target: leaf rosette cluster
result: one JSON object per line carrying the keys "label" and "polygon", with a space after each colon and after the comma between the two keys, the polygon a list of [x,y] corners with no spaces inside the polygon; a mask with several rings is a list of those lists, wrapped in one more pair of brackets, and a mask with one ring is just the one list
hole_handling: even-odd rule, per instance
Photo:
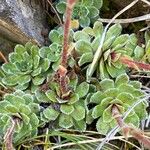
{"label": "leaf rosette cluster", "polygon": [[[120,111],[120,115],[122,115],[127,111],[129,107],[135,103],[144,96],[145,93],[140,89],[141,87],[141,83],[137,81],[130,81],[127,75],[126,74],[122,74],[117,77],[115,81],[114,81],[110,79],[105,79],[100,82],[100,90],[91,95],[89,99],[89,103],[94,104],[95,104],[95,107],[88,111],[91,113],[89,113],[90,117],[94,119],[98,119],[96,126],[97,129],[100,133],[105,134],[111,129],[115,127],[117,123],[115,119],[112,115],[112,108],[114,105],[117,106],[118,110]],[[130,123],[136,126],[137,127],[139,127],[140,121],[145,118],[147,117],[147,113],[146,109],[148,105],[147,101],[143,101],[143,102],[137,105],[127,117],[125,120],[125,123]]]}
{"label": "leaf rosette cluster", "polygon": [[7,85],[7,86],[22,90],[31,89],[32,92],[34,92],[37,87],[42,84],[45,80],[47,75],[47,72],[50,66],[50,61],[46,58],[41,58],[39,54],[39,50],[38,46],[32,45],[31,43],[27,43],[25,46],[17,44],[13,52],[9,54],[9,62],[2,65],[2,69],[6,75],[2,80],[3,84]]}

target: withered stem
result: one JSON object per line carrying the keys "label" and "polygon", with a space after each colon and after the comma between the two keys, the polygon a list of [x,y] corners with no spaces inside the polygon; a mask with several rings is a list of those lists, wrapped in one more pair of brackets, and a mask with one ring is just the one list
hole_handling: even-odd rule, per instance
{"label": "withered stem", "polygon": [[13,137],[14,131],[18,121],[18,119],[11,119],[11,125],[7,130],[4,137],[4,141],[6,149],[7,150],[14,150],[13,143]]}
{"label": "withered stem", "polygon": [[8,63],[8,62],[6,58],[0,50],[0,58],[5,62],[3,63]]}

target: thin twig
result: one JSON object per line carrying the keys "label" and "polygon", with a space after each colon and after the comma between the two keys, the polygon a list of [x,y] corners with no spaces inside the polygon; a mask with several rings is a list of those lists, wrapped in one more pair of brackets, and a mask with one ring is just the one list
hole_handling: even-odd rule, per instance
{"label": "thin twig", "polygon": [[110,21],[106,26],[102,35],[102,38],[101,38],[99,46],[94,56],[94,58],[90,67],[89,66],[89,70],[87,76],[87,81],[90,82],[90,79],[94,72],[97,65],[98,61],[102,54],[102,49],[101,51],[104,42],[106,33],[108,28],[113,21],[119,16],[127,10],[131,8],[133,6],[139,1],[137,0],[135,0],[127,6],[116,14]]}
{"label": "thin twig", "polygon": [[4,63],[8,63],[7,59],[6,58],[0,50],[0,57],[3,59]]}
{"label": "thin twig", "polygon": [[[129,23],[138,22],[148,20],[150,19],[150,14],[148,14],[141,16],[132,18],[124,19],[116,19],[111,23],[118,23],[122,24]],[[98,21],[105,22],[105,23],[109,23],[111,19],[107,19],[99,18]]]}
{"label": "thin twig", "polygon": [[61,18],[60,18],[58,13],[52,4],[49,0],[47,0],[48,4],[51,6],[55,13],[59,21],[61,26],[63,25]]}

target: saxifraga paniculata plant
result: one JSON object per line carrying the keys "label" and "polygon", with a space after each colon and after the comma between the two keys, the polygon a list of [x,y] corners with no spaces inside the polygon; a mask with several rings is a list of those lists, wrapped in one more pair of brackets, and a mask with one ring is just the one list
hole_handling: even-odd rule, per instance
{"label": "saxifraga paniculata plant", "polygon": [[[88,114],[90,119],[89,123],[91,123],[93,119],[98,119],[97,123],[96,124],[96,128],[100,133],[105,134],[117,125],[117,123],[113,115],[113,108],[116,107],[120,113],[120,115],[124,115],[122,114],[127,111],[129,107],[144,96],[145,94],[141,89],[141,83],[137,81],[130,81],[128,76],[126,74],[122,74],[117,77],[115,81],[114,81],[110,79],[103,79],[100,83],[100,89],[89,97],[87,101],[91,104],[95,104],[95,107],[89,110]],[[147,101],[143,101],[143,102],[136,106],[124,121],[126,123],[132,124],[137,127],[139,127],[141,119],[146,119],[147,115],[146,107],[147,108],[148,107],[148,103]]]}
{"label": "saxifraga paniculata plant", "polygon": [[[113,77],[111,78],[116,78],[118,75],[126,72],[126,69],[124,65],[120,62],[120,58],[123,56],[128,56],[130,57],[133,53],[135,47],[137,43],[137,39],[135,35],[133,34],[130,35],[126,34],[121,34],[122,28],[120,24],[116,24],[112,26],[111,26],[108,31],[107,31],[100,58],[97,64],[94,69],[95,71],[96,69],[96,77],[100,79],[108,78]],[[90,64],[93,60],[94,55],[98,48],[102,36],[103,30],[103,24],[100,22],[95,22],[93,26],[93,28],[89,27],[85,27],[83,30],[75,32],[74,36],[75,44],[75,49],[79,57],[78,58],[78,65],[82,67],[82,66],[90,68]],[[89,77],[88,74],[89,69],[88,68],[87,70],[87,81]]]}
{"label": "saxifraga paniculata plant", "polygon": [[[72,19],[78,20],[81,27],[83,28],[89,26],[91,22],[93,22],[97,19],[99,15],[99,11],[102,6],[103,2],[103,0],[78,0],[74,8],[72,16]],[[56,8],[59,13],[64,15],[64,13],[66,9],[66,0],[58,0],[60,1],[56,4]],[[66,17],[64,16],[63,16],[64,18]]]}
{"label": "saxifraga paniculata plant", "polygon": [[6,76],[2,79],[2,83],[7,86],[12,87],[15,89],[26,90],[31,90],[33,93],[37,88],[37,87],[43,83],[45,81],[49,67],[50,67],[50,63],[49,59],[45,58],[41,58],[39,54],[39,47],[35,45],[33,45],[30,42],[25,45],[25,46],[17,44],[13,52],[9,54],[9,62],[2,65],[2,69],[4,72]]}
{"label": "saxifraga paniculata plant", "polygon": [[45,103],[50,106],[43,110],[43,111],[41,114],[41,120],[46,123],[51,121],[55,122],[54,124],[54,128],[61,129],[61,128],[65,129],[72,128],[83,131],[86,129],[86,125],[85,118],[86,114],[84,100],[85,102],[85,98],[89,90],[89,84],[85,82],[78,83],[78,77],[74,74],[72,77],[68,78],[68,87],[70,90],[70,94],[65,97],[66,98],[61,97],[61,92],[58,83],[54,81],[50,81],[49,86],[49,90],[45,91],[41,91],[41,90],[36,91],[36,98],[37,98],[39,102]]}
{"label": "saxifraga paniculata plant", "polygon": [[35,97],[30,94],[27,94],[19,90],[17,90],[17,91],[11,94],[5,94],[2,101],[0,103],[0,133],[1,143],[3,140],[1,139],[4,139],[4,142],[7,149],[11,148],[10,149],[12,150],[13,144],[17,144],[18,143],[24,139],[28,137],[35,137],[33,136],[37,135],[37,128],[39,125],[39,121],[38,116],[37,116],[40,110],[40,106],[35,101]]}
{"label": "saxifraga paniculata plant", "polygon": [[[61,58],[63,43],[63,32],[64,32],[62,27],[59,27],[59,28],[51,30],[49,34],[49,38],[51,42],[50,46],[49,47],[47,46],[48,47],[45,46],[41,48],[40,49],[39,53],[40,57],[45,58],[47,58],[51,63],[52,69],[55,71],[57,71],[61,62]],[[73,37],[74,31],[72,30],[70,31],[69,40],[69,44],[70,42],[69,49],[69,53],[68,51],[69,59],[66,61],[68,61],[68,65],[71,69],[75,65],[75,61],[72,55],[73,45]]]}

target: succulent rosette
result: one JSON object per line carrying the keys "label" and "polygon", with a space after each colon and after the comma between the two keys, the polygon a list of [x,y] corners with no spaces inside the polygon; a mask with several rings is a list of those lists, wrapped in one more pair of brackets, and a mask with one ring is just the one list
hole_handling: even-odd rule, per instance
{"label": "succulent rosette", "polygon": [[46,103],[50,105],[42,111],[44,112],[41,113],[41,119],[43,122],[47,122],[51,121],[55,122],[55,128],[64,128],[62,129],[74,128],[82,131],[86,129],[86,125],[85,118],[86,114],[84,100],[89,90],[89,84],[85,82],[78,84],[78,81],[77,76],[69,81],[69,87],[70,91],[69,95],[64,98],[63,99],[60,95],[60,91],[59,86],[56,82],[51,81],[49,85],[49,90],[45,91],[44,92],[39,90],[37,91],[36,92],[36,96],[39,102]]}
{"label": "succulent rosette", "polygon": [[17,44],[13,52],[9,54],[9,62],[2,65],[2,69],[4,72],[6,76],[2,79],[3,84],[14,88],[17,89],[23,90],[30,89],[31,87],[31,91],[34,92],[36,88],[44,82],[47,76],[47,72],[50,66],[50,61],[46,58],[44,58],[44,59],[39,56],[39,50],[38,46],[32,45],[31,43],[27,43],[25,46]]}
{"label": "succulent rosette", "polygon": [[[63,43],[63,28],[61,27],[58,28],[50,31],[49,36],[49,38],[51,42],[50,46],[45,46],[41,48],[39,53],[40,57],[48,59],[51,63],[51,66],[54,71],[57,71],[58,68],[61,60],[61,56],[63,45],[62,47]],[[74,31],[72,29],[70,32],[69,46],[70,44],[69,49],[69,54],[68,52],[69,57],[68,62],[68,66],[72,68],[74,66],[75,62],[75,61],[72,56],[73,44],[72,42],[73,38]]]}
{"label": "succulent rosette", "polygon": [[[124,65],[120,62],[120,58],[123,56],[129,56],[129,57],[133,54],[134,48],[135,50],[137,40],[135,35],[133,34],[130,35],[126,34],[121,34],[122,28],[120,24],[116,24],[111,26],[108,30],[101,50],[101,54],[99,58],[98,62],[95,67],[94,70],[96,70],[96,75],[99,79],[110,78],[110,77],[114,78],[118,76],[120,74],[125,73],[126,70]],[[103,24],[100,22],[95,22],[93,28],[89,27],[85,27],[83,30],[75,32],[74,36],[75,44],[75,49],[79,57],[78,58],[78,65],[81,66],[88,66],[87,73],[87,79],[88,77],[88,73],[91,62],[93,61],[94,55],[98,48],[102,37],[103,29]]]}
{"label": "succulent rosette", "polygon": [[0,133],[1,139],[4,135],[4,133],[6,133],[8,128],[12,126],[11,121],[12,120],[17,119],[18,121],[14,131],[14,143],[17,143],[22,140],[28,137],[32,137],[36,135],[37,133],[37,128],[39,125],[39,120],[37,114],[39,113],[40,109],[40,108],[39,104],[36,103],[34,98],[31,94],[27,94],[19,90],[17,90],[17,91],[11,94],[6,94],[3,99],[0,103],[0,124],[1,128]]}
{"label": "succulent rosette", "polygon": [[[102,6],[103,2],[103,0],[79,0],[76,4],[73,11],[72,18],[78,20],[81,27],[85,27],[90,25],[91,21],[92,23],[94,19],[95,21],[99,15],[99,10]],[[61,14],[65,14],[66,6],[66,0],[59,0],[59,1],[56,5],[56,7],[57,11]]]}
{"label": "succulent rosette", "polygon": [[[126,74],[122,74],[117,77],[115,81],[114,81],[110,79],[106,79],[102,80],[99,84],[100,88],[98,91],[89,96],[88,100],[90,105],[91,104],[95,104],[94,108],[90,109],[88,112],[88,117],[87,123],[91,123],[93,119],[98,119],[97,123],[96,124],[97,131],[103,134],[107,134],[108,132],[109,131],[117,125],[117,123],[115,119],[112,115],[112,107],[115,105],[118,109],[120,111],[120,115],[123,115],[129,108],[129,107],[135,103],[145,95],[145,94],[141,89],[141,83],[137,81],[130,81],[128,76]],[[125,120],[125,123],[129,123],[134,125],[138,128],[141,120],[146,118],[147,117],[147,113],[146,108],[148,107],[148,103],[147,101],[143,101],[135,107],[127,117]]]}

